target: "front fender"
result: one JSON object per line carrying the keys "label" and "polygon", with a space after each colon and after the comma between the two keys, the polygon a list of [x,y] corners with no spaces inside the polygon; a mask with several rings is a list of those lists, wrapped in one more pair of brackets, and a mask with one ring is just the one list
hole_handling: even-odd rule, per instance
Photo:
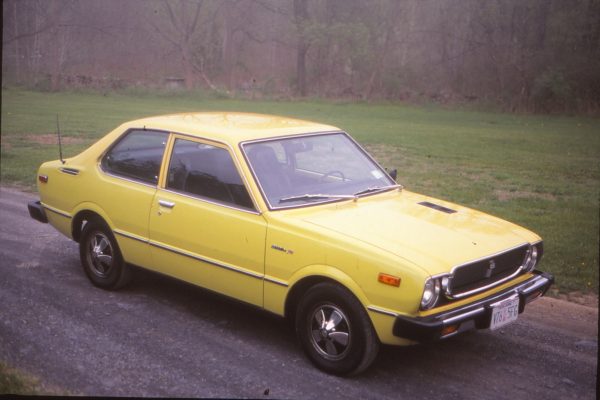
{"label": "front fender", "polygon": [[312,265],[303,268],[295,272],[290,278],[289,283],[290,288],[294,287],[302,281],[308,278],[319,277],[335,281],[350,291],[365,307],[370,304],[369,299],[355,280],[343,271],[333,266],[325,265]]}
{"label": "front fender", "polygon": [[344,272],[333,266],[316,264],[303,267],[294,272],[290,279],[286,282],[265,277],[264,294],[264,306],[266,310],[270,311],[282,316],[286,315],[286,308],[293,307],[294,301],[298,299],[304,291],[314,284],[325,281],[332,281],[337,283],[349,290],[365,307],[369,304],[369,299],[354,279]]}

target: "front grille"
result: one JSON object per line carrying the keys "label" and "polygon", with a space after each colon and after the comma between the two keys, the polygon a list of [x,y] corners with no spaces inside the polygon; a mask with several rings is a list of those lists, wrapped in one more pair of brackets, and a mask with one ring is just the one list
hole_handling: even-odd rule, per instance
{"label": "front grille", "polygon": [[453,297],[485,286],[491,285],[513,274],[520,268],[524,261],[529,245],[526,244],[517,248],[468,264],[460,266],[456,268],[450,281],[448,291]]}

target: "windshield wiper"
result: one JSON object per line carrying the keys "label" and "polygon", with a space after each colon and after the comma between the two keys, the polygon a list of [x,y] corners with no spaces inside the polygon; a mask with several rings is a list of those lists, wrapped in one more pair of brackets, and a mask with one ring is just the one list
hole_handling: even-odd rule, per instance
{"label": "windshield wiper", "polygon": [[330,198],[335,199],[351,199],[356,200],[358,197],[360,195],[372,192],[390,189],[397,188],[402,188],[402,185],[396,184],[392,185],[377,187],[370,187],[366,189],[362,190],[351,195],[333,194],[306,194],[284,197],[279,200],[279,203],[301,200],[320,199],[326,199]]}
{"label": "windshield wiper", "polygon": [[358,197],[355,195],[347,195],[325,194],[305,194],[301,195],[298,195],[281,198],[278,203],[281,203],[291,201],[301,200],[316,199],[325,199],[329,198],[338,199],[355,199]]}
{"label": "windshield wiper", "polygon": [[370,187],[366,189],[354,193],[354,196],[358,196],[364,194],[373,192],[378,191],[396,188],[402,188],[402,185],[398,184],[393,184],[395,185],[390,185],[378,187]]}

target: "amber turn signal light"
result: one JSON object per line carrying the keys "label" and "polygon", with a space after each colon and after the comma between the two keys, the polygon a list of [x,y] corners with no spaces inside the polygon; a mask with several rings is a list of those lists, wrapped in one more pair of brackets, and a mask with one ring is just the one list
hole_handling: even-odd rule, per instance
{"label": "amber turn signal light", "polygon": [[457,331],[460,325],[456,324],[455,325],[451,325],[443,327],[441,333],[441,337],[443,337],[451,334]]}
{"label": "amber turn signal light", "polygon": [[540,290],[533,292],[532,294],[528,296],[527,300],[528,302],[533,300],[541,296],[543,292]]}
{"label": "amber turn signal light", "polygon": [[381,283],[397,287],[399,287],[401,282],[401,278],[387,274],[381,272],[378,276],[378,281]]}

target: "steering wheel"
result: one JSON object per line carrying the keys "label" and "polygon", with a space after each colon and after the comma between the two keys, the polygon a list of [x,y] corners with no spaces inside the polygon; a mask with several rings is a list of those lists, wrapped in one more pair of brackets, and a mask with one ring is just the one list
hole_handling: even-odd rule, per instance
{"label": "steering wheel", "polygon": [[338,175],[341,177],[342,181],[345,181],[346,179],[344,173],[339,170],[331,170],[326,173],[319,178],[319,182],[324,182],[327,177],[331,176]]}

